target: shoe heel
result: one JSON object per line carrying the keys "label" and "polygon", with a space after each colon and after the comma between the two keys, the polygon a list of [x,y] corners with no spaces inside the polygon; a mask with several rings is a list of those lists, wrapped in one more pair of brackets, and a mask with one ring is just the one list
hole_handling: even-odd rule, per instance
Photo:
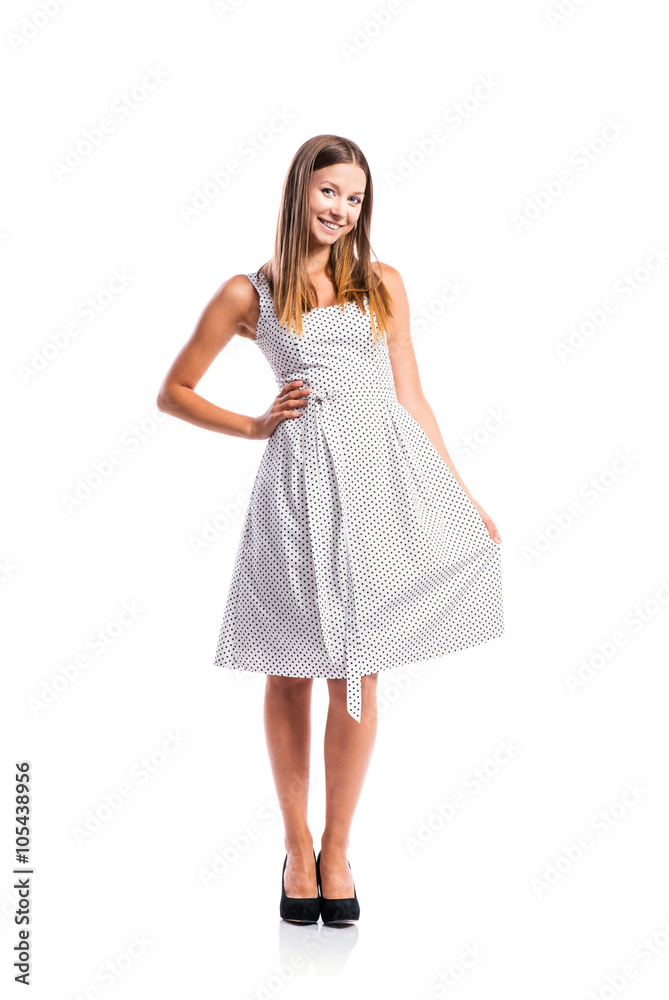
{"label": "shoe heel", "polygon": [[286,895],[284,881],[284,877],[287,860],[287,853],[283,862],[282,876],[282,888],[280,904],[280,918],[294,922],[303,923],[317,923],[320,915],[320,894],[316,897],[290,897]]}
{"label": "shoe heel", "polygon": [[[360,907],[354,882],[354,897],[340,898],[326,898],[322,893],[322,886],[320,872],[320,864],[321,850],[316,859],[317,880],[321,899],[321,918],[324,924],[347,924],[357,921],[360,915]],[[349,869],[351,868],[349,861]]]}

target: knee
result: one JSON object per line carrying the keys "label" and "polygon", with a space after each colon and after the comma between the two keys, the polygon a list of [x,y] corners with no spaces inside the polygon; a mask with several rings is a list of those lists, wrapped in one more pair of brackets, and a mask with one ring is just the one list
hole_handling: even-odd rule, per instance
{"label": "knee", "polygon": [[304,678],[267,674],[266,685],[267,692],[282,698],[294,699],[306,696],[310,693],[313,683],[313,678],[309,677]]}

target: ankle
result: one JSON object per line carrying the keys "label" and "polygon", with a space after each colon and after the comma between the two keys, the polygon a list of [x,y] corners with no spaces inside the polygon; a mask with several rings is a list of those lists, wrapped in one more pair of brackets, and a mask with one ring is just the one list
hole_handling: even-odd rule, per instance
{"label": "ankle", "polygon": [[350,840],[349,835],[341,836],[329,836],[325,832],[321,838],[321,849],[322,853],[332,856],[340,855],[347,856]]}
{"label": "ankle", "polygon": [[284,844],[285,850],[288,855],[293,855],[297,856],[306,854],[310,855],[314,852],[313,839],[310,833],[288,835],[284,836]]}

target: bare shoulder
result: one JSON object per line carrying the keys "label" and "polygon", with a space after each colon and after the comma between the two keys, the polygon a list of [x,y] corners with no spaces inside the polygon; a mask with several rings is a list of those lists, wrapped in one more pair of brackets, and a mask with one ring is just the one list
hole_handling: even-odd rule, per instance
{"label": "bare shoulder", "polygon": [[249,279],[243,272],[231,276],[222,283],[214,294],[209,304],[208,308],[212,313],[225,318],[234,325],[235,331],[239,336],[254,338],[259,315],[259,294]]}
{"label": "bare shoulder", "polygon": [[377,275],[381,278],[389,293],[394,303],[401,304],[406,298],[406,293],[402,277],[397,269],[386,263],[373,261],[371,266]]}
{"label": "bare shoulder", "polygon": [[372,266],[374,270],[381,278],[391,298],[391,309],[392,313],[388,335],[388,346],[391,351],[410,342],[410,310],[407,293],[401,276],[398,270],[388,264],[380,262],[373,262]]}
{"label": "bare shoulder", "polygon": [[399,272],[392,266],[386,263],[378,261],[372,261],[371,264],[373,269],[384,281],[389,277],[392,281],[393,276],[399,276]]}
{"label": "bare shoulder", "polygon": [[246,274],[241,273],[233,275],[224,281],[217,290],[212,300],[224,306],[233,307],[237,306],[242,307],[258,300],[258,293]]}

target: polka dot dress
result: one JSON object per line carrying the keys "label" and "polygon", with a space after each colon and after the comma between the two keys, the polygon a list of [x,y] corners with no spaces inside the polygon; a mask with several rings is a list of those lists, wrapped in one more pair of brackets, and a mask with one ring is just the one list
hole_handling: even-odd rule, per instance
{"label": "polka dot dress", "polygon": [[356,302],[314,309],[305,315],[303,338],[279,325],[266,278],[261,271],[246,274],[260,295],[260,313],[254,343],[262,350],[275,374],[278,390],[286,382],[301,378],[312,391],[300,417],[282,420],[268,439],[253,486],[235,560],[214,661],[217,666],[294,677],[346,678],[347,710],[359,723],[361,716],[361,675],[442,656],[504,634],[500,546],[491,539],[482,519],[420,425],[397,400],[387,346],[381,337],[373,344],[368,301],[364,315]]}

